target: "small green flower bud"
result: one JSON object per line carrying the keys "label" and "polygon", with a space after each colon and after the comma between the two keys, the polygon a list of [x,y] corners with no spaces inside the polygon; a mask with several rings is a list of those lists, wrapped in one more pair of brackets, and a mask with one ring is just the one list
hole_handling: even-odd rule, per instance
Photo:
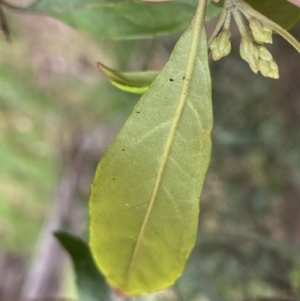
{"label": "small green flower bud", "polygon": [[272,28],[271,27],[267,25],[263,25],[263,32],[264,30],[267,34],[268,33],[272,34]]}
{"label": "small green flower bud", "polygon": [[254,73],[257,73],[258,71],[259,70],[257,65],[259,57],[259,52],[258,48],[251,40],[249,36],[243,36],[242,39],[240,47],[240,54],[243,59],[248,62],[248,63],[250,67]]}
{"label": "small green flower bud", "polygon": [[258,20],[254,18],[250,18],[249,21],[249,23],[251,30],[259,33],[263,31],[263,24]]}
{"label": "small green flower bud", "polygon": [[272,78],[277,79],[279,78],[279,72],[278,67],[271,54],[264,46],[259,46],[259,55],[258,68],[259,70],[263,76]]}
{"label": "small green flower bud", "polygon": [[269,77],[270,69],[270,67],[269,62],[265,61],[261,59],[260,59],[258,63],[258,66],[259,70],[263,76],[268,77]]}
{"label": "small green flower bud", "polygon": [[222,58],[222,56],[218,49],[216,48],[211,48],[212,52],[212,57],[214,61],[216,61]]}
{"label": "small green flower bud", "polygon": [[266,73],[268,73],[270,68],[269,67],[269,62],[266,61],[262,59],[259,59],[258,63],[258,67],[261,73],[265,76]]}
{"label": "small green flower bud", "polygon": [[225,54],[223,55],[225,56],[229,54],[231,50],[230,35],[229,31],[227,30],[223,30],[218,36],[218,45],[221,53]]}
{"label": "small green flower bud", "polygon": [[271,78],[278,79],[279,77],[279,69],[277,64],[274,60],[269,63],[270,64],[270,68],[272,76],[270,76]]}
{"label": "small green flower bud", "polygon": [[218,36],[213,39],[210,45],[211,50],[212,52],[212,56],[215,61],[220,59],[225,56],[226,56],[230,53],[231,49],[230,34],[228,30],[223,30]]}
{"label": "small green flower bud", "polygon": [[274,61],[276,60],[274,60],[270,62],[270,66],[271,70],[276,71],[278,71],[278,66],[276,62]]}
{"label": "small green flower bud", "polygon": [[214,61],[215,59],[215,61],[219,59],[220,59],[220,54],[217,47],[217,39],[216,37],[211,41],[210,45],[209,45],[212,52],[212,57]]}
{"label": "small green flower bud", "polygon": [[279,72],[277,64],[276,65],[275,61],[270,62],[260,59],[258,63],[259,70],[263,76],[268,77],[275,79],[278,79],[279,77]]}
{"label": "small green flower bud", "polygon": [[273,31],[272,33],[272,28],[266,25],[264,25],[263,28],[264,33],[265,37],[265,41],[263,42],[268,43],[272,44],[273,42],[272,35]]}
{"label": "small green flower bud", "polygon": [[261,43],[272,43],[272,30],[267,26],[266,26],[258,20],[254,18],[250,18],[249,20],[249,24],[254,38],[256,42]]}
{"label": "small green flower bud", "polygon": [[273,59],[272,54],[263,46],[259,46],[259,57],[263,59],[264,60],[268,61],[272,61]]}

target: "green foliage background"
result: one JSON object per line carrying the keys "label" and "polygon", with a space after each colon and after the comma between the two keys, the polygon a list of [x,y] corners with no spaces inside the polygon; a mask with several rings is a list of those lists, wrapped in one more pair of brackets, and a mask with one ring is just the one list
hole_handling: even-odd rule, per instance
{"label": "green foliage background", "polygon": [[[237,52],[240,37],[233,31],[234,46],[232,54],[221,61],[212,63],[213,95],[215,126],[213,137],[213,154],[203,196],[197,245],[186,268],[184,275],[173,289],[181,300],[207,299],[212,300],[241,300],[246,298],[280,296],[296,297],[300,291],[299,231],[300,227],[299,184],[300,179],[299,88],[299,55],[277,36],[271,49],[281,69],[281,80],[274,81],[252,74],[246,63],[241,60]],[[129,70],[134,69],[161,68],[179,35],[142,41],[105,41],[61,27],[55,22],[47,22],[42,34],[34,25],[38,21],[44,24],[45,19],[8,13],[13,26],[13,45],[0,44],[0,253],[16,253],[21,256],[30,255],[51,201],[59,176],[63,171],[73,135],[78,132],[91,130],[100,123],[115,120],[119,125],[123,122],[137,100],[136,96],[119,91],[105,82],[98,73],[95,66],[95,61],[109,62],[112,67]],[[300,29],[296,25],[292,33],[299,39]],[[87,200],[88,195],[79,197]]]}

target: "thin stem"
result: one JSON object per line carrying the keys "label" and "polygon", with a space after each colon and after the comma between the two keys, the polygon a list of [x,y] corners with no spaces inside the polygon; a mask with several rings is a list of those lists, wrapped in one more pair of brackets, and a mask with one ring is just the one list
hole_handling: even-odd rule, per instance
{"label": "thin stem", "polygon": [[234,19],[236,23],[240,33],[242,37],[249,36],[249,31],[246,26],[242,15],[240,11],[236,9],[232,9],[232,14]]}
{"label": "thin stem", "polygon": [[228,11],[227,10],[224,5],[217,24],[209,40],[208,44],[209,46],[212,41],[219,33],[222,30],[226,17]]}
{"label": "thin stem", "polygon": [[227,14],[226,15],[224,24],[223,28],[229,31],[231,22],[231,11],[229,10],[227,10]]}
{"label": "thin stem", "polygon": [[255,18],[270,27],[290,43],[299,53],[300,51],[300,42],[298,41],[289,33],[279,25],[263,15],[244,2],[243,0],[239,0],[236,4],[239,8],[240,10],[245,16],[250,15],[250,16]]}

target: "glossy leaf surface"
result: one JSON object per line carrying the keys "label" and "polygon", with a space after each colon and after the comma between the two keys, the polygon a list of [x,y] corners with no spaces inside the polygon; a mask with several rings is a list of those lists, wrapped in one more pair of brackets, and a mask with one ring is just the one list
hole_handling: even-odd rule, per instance
{"label": "glossy leaf surface", "polygon": [[158,71],[153,71],[131,72],[120,72],[112,69],[98,62],[98,68],[103,75],[115,86],[121,90],[132,93],[140,94],[144,94],[155,79],[159,73]]}
{"label": "glossy leaf surface", "polygon": [[244,0],[249,4],[255,9],[277,23],[284,28],[287,29],[291,28],[300,18],[300,8],[290,3],[286,0]]}
{"label": "glossy leaf surface", "polygon": [[76,281],[78,293],[79,300],[90,301],[108,301],[112,299],[110,290],[104,278],[97,269],[92,258],[88,245],[84,241],[77,237],[73,235],[63,232],[56,232],[55,236],[63,247],[69,254],[73,262],[76,274]]}
{"label": "glossy leaf surface", "polygon": [[[34,13],[46,14],[58,19],[77,29],[87,32],[101,38],[114,38],[118,39],[141,38],[165,34],[181,29],[185,29],[191,20],[196,6],[196,0],[181,0],[157,3],[132,0],[69,0],[39,0],[27,9]],[[219,8],[209,3],[207,13],[207,19],[215,17],[220,12]]]}
{"label": "glossy leaf surface", "polygon": [[182,272],[185,263],[194,244],[197,230],[199,207],[199,199],[211,155],[211,140],[210,136],[213,122],[211,96],[211,82],[208,64],[207,40],[201,12],[197,11],[195,18],[178,42],[167,64],[136,106],[117,137],[110,147],[98,166],[92,187],[90,203],[90,245],[97,264],[112,286],[129,295],[156,291],[172,284]]}

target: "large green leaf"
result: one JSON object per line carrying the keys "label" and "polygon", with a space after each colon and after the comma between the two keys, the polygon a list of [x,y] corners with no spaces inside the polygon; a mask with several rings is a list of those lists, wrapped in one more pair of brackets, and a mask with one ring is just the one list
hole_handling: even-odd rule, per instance
{"label": "large green leaf", "polygon": [[211,155],[211,140],[210,135],[213,123],[211,96],[211,82],[208,61],[207,42],[200,5],[193,21],[177,44],[167,64],[135,107],[121,131],[99,164],[93,183],[90,201],[90,245],[97,264],[111,285],[129,295],[159,290],[171,285],[181,273],[195,241],[197,230],[199,207],[199,199]]}
{"label": "large green leaf", "polygon": [[[31,12],[45,14],[52,16],[76,28],[95,35],[101,38],[141,38],[163,34],[186,28],[192,17],[196,6],[196,0],[179,0],[172,2],[164,2],[160,3],[146,2],[138,0],[83,0],[39,0],[27,9]],[[207,18],[211,18],[215,16],[219,13],[220,9],[210,4],[208,5]]]}
{"label": "large green leaf", "polygon": [[107,301],[111,300],[111,293],[109,288],[105,281],[104,277],[100,274],[95,265],[90,252],[89,248],[86,243],[79,238],[73,235],[63,232],[56,232],[55,236],[63,247],[64,247],[71,257],[73,262],[76,274],[76,280],[78,292],[78,296],[80,301]]}
{"label": "large green leaf", "polygon": [[300,8],[290,3],[286,0],[244,0],[248,3],[255,9],[266,16],[280,25],[284,28],[289,29],[299,20],[300,16]]}

